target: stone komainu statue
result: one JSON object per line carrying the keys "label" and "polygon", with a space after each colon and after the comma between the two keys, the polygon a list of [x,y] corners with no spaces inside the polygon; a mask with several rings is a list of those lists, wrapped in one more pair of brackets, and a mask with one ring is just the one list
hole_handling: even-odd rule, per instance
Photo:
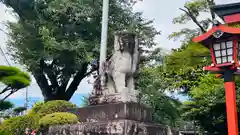
{"label": "stone komainu statue", "polygon": [[109,61],[107,62],[108,66],[106,77],[106,85],[108,90],[107,94],[114,93],[119,93],[124,91],[125,90],[129,91],[134,90],[134,76],[137,71],[139,62],[139,46],[137,37],[134,33],[124,32],[117,32],[116,34],[115,32],[114,50],[113,54]]}

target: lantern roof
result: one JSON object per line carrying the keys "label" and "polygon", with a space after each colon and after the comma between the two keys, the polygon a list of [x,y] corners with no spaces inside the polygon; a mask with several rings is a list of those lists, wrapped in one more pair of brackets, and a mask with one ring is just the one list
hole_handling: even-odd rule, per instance
{"label": "lantern roof", "polygon": [[212,38],[215,33],[219,31],[223,32],[223,34],[227,34],[238,35],[240,34],[240,28],[235,28],[223,25],[218,25],[220,26],[215,26],[213,27],[205,33],[192,39],[193,42],[204,42],[204,41],[209,39]]}

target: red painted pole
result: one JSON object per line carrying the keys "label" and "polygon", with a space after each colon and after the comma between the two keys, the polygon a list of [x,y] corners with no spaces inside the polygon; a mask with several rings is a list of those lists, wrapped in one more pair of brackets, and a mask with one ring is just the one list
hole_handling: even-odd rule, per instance
{"label": "red painted pole", "polygon": [[226,104],[227,117],[228,131],[228,135],[238,135],[238,120],[237,113],[236,100],[236,96],[235,83],[233,79],[232,73],[228,72],[224,74],[224,79],[225,83],[224,84],[225,88]]}

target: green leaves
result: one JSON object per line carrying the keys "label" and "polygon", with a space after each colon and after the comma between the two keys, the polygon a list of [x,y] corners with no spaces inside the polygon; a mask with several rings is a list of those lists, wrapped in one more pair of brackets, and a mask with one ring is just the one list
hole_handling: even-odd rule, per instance
{"label": "green leaves", "polygon": [[[90,62],[91,61],[99,58],[99,48],[101,33],[102,1],[86,0],[39,0],[35,1],[31,0],[19,0],[19,4],[12,0],[4,0],[3,3],[14,10],[15,13],[19,16],[19,20],[15,23],[8,23],[9,31],[9,38],[7,46],[9,52],[15,61],[25,66],[29,71],[33,73],[36,80],[44,94],[45,99],[62,99],[69,100],[76,90],[82,79],[89,75],[88,70],[90,67],[92,72],[97,67],[91,67]],[[115,1],[110,1],[109,8],[109,20],[108,53],[110,54],[112,50],[114,41],[113,36],[113,32],[126,29],[137,33],[140,39],[140,43],[144,49],[155,46],[154,37],[159,33],[152,25],[152,21],[147,20],[142,17],[141,13],[133,13],[132,8],[133,4],[137,1],[127,0],[119,0]]]}
{"label": "green leaves", "polygon": [[166,95],[165,93],[166,89],[169,84],[164,78],[163,73],[163,68],[162,66],[158,66],[154,65],[156,66],[146,67],[142,68],[136,82],[137,90],[138,88],[141,92],[141,101],[148,104],[152,107],[153,111],[153,118],[154,122],[160,123],[165,125],[169,125],[175,127],[177,126],[177,123],[180,115],[179,112],[178,108],[181,104],[179,101]]}
{"label": "green leaves", "polygon": [[2,99],[4,100],[9,96],[17,91],[30,85],[31,81],[31,80],[30,76],[26,73],[21,71],[18,69],[14,67],[8,66],[0,66],[0,82],[6,85],[6,87],[2,90],[1,90],[0,94],[2,94],[10,91],[10,93]]}
{"label": "green leaves", "polygon": [[66,112],[54,112],[56,113],[48,114],[47,115],[42,117],[39,121],[40,128],[41,127],[46,127],[59,125],[72,124],[76,124],[78,121],[78,117],[74,114]]}
{"label": "green leaves", "polygon": [[4,111],[10,109],[14,107],[14,104],[9,101],[0,101],[0,111]]}
{"label": "green leaves", "polygon": [[30,76],[26,73],[22,72],[18,69],[14,67],[4,66],[0,66],[0,75],[1,73],[0,81],[7,86],[12,88],[13,89],[20,89],[30,85],[31,81],[31,80]]}
{"label": "green leaves", "polygon": [[[214,0],[192,0],[185,3],[184,8],[178,8],[184,13],[179,16],[174,18],[173,21],[174,24],[186,24],[190,21],[192,21],[195,25],[196,23],[197,28],[191,28],[193,29],[185,28],[184,28],[177,32],[173,32],[169,37],[171,39],[177,40],[178,39],[182,37],[183,37],[182,43],[183,45],[189,42],[191,38],[200,34],[206,32],[206,30],[210,28],[212,23],[215,18],[215,14],[211,12],[209,7],[216,4],[215,3]],[[199,16],[204,14],[205,17],[207,12],[208,15],[209,13],[209,17],[207,17],[201,20],[199,20]]]}
{"label": "green leaves", "polygon": [[184,93],[191,90],[192,88],[197,87],[201,77],[204,75],[202,68],[210,63],[210,58],[209,54],[210,54],[209,50],[203,46],[202,45],[191,42],[188,43],[185,48],[176,50],[171,53],[170,55],[166,56],[165,65],[165,79],[172,83],[169,85],[169,89],[180,89],[184,90]]}

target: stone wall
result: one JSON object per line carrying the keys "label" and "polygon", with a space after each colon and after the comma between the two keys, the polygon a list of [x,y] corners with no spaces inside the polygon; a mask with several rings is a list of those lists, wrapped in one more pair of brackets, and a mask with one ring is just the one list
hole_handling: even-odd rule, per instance
{"label": "stone wall", "polygon": [[[97,123],[96,124],[92,123],[81,123],[73,125],[54,126],[49,128],[44,131],[42,131],[40,135],[179,135],[179,131],[172,129],[169,133],[169,129],[167,128],[162,128],[160,126],[157,128],[161,128],[156,132],[153,131],[156,127],[148,129],[147,129],[145,124],[133,123],[128,123],[127,127],[122,126],[127,122],[125,121],[121,121],[123,122],[108,123],[108,125],[102,126],[105,124],[101,124]],[[126,128],[128,129],[123,129]]]}

